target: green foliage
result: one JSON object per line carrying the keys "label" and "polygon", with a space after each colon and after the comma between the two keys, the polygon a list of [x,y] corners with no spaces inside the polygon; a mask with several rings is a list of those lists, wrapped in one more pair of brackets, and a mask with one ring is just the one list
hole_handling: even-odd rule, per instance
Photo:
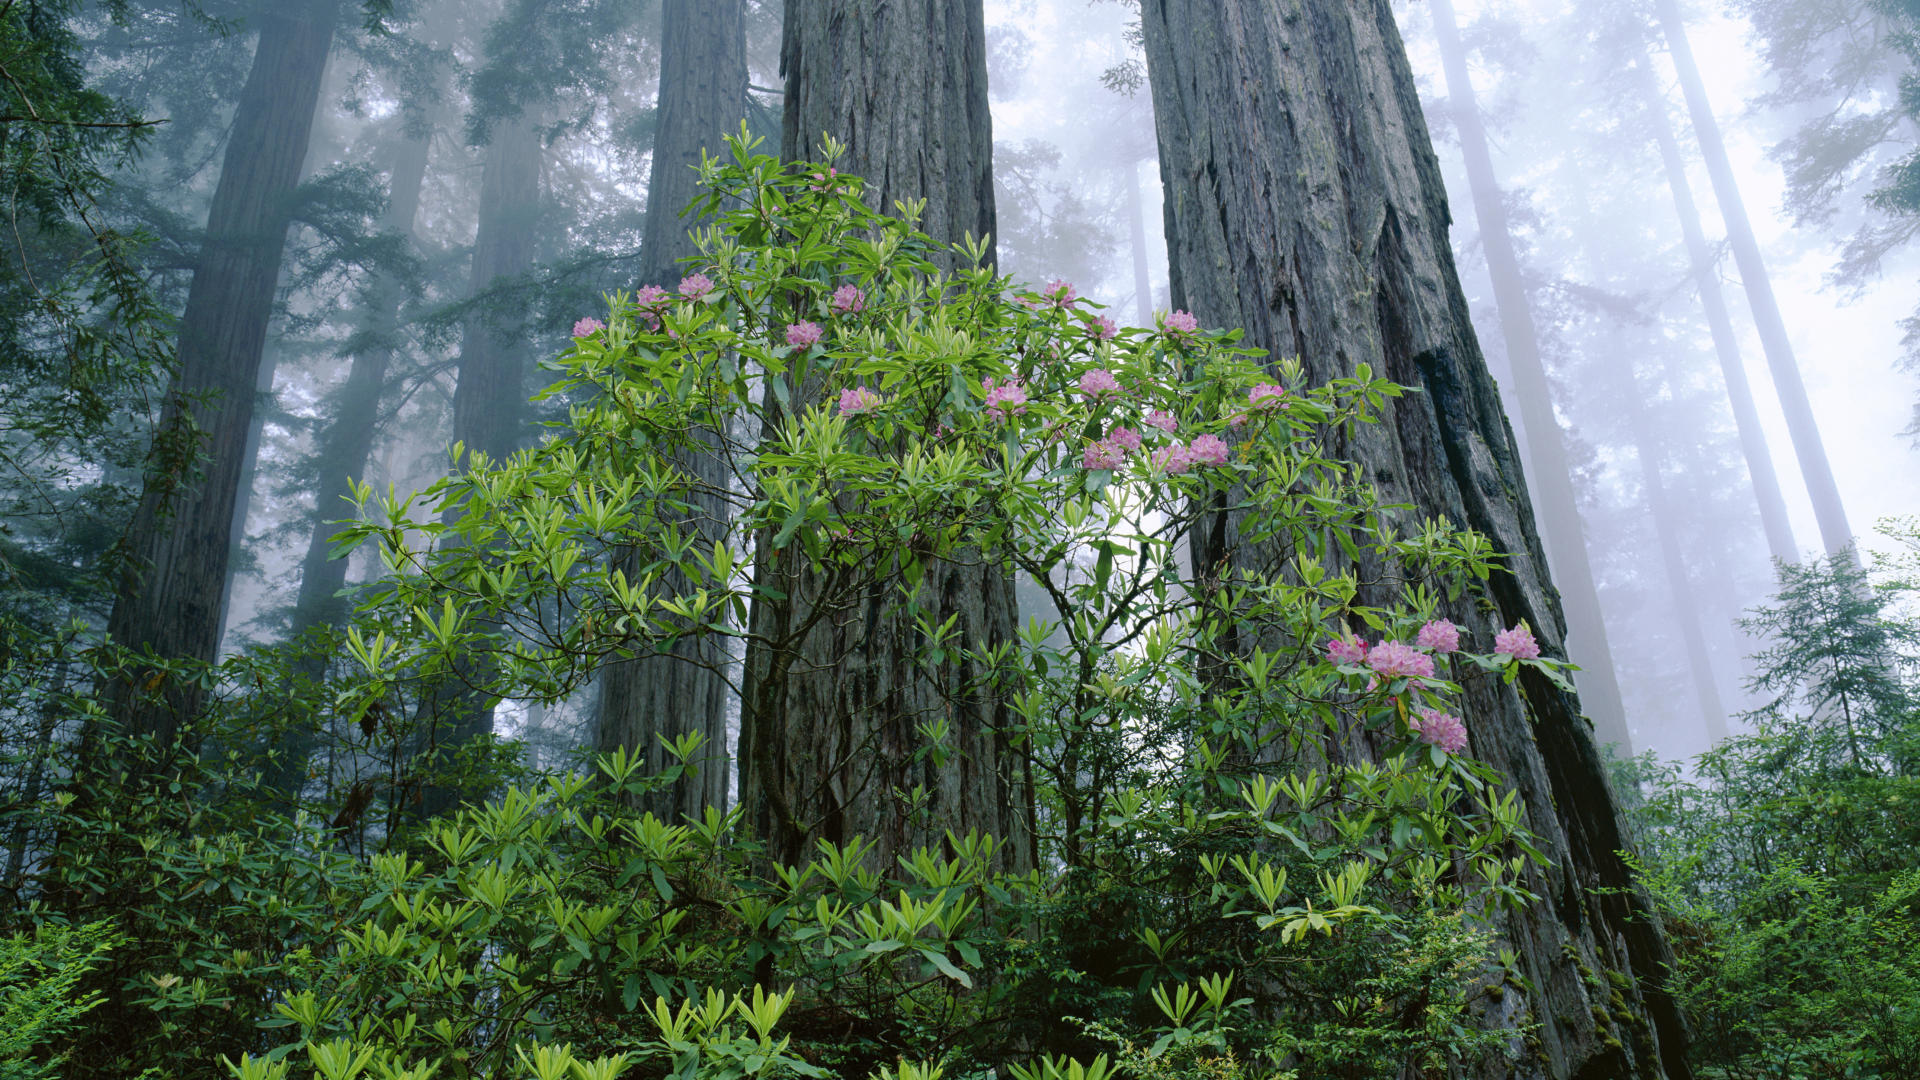
{"label": "green foliage", "polygon": [[45,1060],[44,1049],[55,1037],[72,1034],[81,1017],[100,1003],[100,995],[79,990],[81,980],[117,942],[106,923],[98,923],[72,928],[45,925],[32,937],[20,934],[0,941],[0,1079],[29,1080],[55,1076],[57,1062]]}
{"label": "green foliage", "polygon": [[[1897,1077],[1920,1071],[1920,882],[1912,863],[1920,842],[1920,668],[1915,665],[1920,623],[1907,600],[1913,585],[1900,561],[1883,562],[1874,575],[1848,554],[1780,569],[1780,593],[1747,624],[1768,636],[1755,686],[1778,696],[1748,719],[1754,727],[1696,759],[1690,774],[1647,757],[1616,765],[1616,778],[1632,795],[1630,815],[1646,861],[1644,879],[1662,906],[1679,956],[1671,987],[1694,1023],[1696,1058],[1704,1068],[1744,1077]],[[1911,543],[1913,530],[1894,527],[1888,534]]]}
{"label": "green foliage", "polygon": [[[73,1076],[202,1075],[216,1057],[240,1080],[294,1078],[979,1076],[990,1067],[1033,1078],[1391,1076],[1498,1061],[1517,1034],[1477,1015],[1501,971],[1488,952],[1487,918],[1533,901],[1522,883],[1540,858],[1492,768],[1419,737],[1418,709],[1447,707],[1468,680],[1513,680],[1524,666],[1561,679],[1560,665],[1475,651],[1425,652],[1432,676],[1330,659],[1325,640],[1355,624],[1404,643],[1445,606],[1475,599],[1496,560],[1480,538],[1435,521],[1402,535],[1354,467],[1324,454],[1330,432],[1376,421],[1399,389],[1366,371],[1314,388],[1286,361],[1281,388],[1228,335],[1165,327],[1105,336],[1091,307],[1021,291],[860,202],[858,179],[779,165],[744,139],[703,169],[714,221],[699,268],[713,288],[684,298],[612,297],[607,327],[582,335],[554,365],[568,417],[545,442],[501,462],[477,460],[415,501],[359,491],[367,515],[341,541],[376,545],[386,572],[341,642],[350,673],[316,689],[268,654],[167,678],[202,678],[223,692],[170,759],[113,740],[84,692],[49,703],[88,722],[96,769],[50,801],[0,820],[36,843],[21,924],[114,917],[130,941],[100,979],[113,1034],[73,1043]],[[904,792],[906,824],[928,839],[883,866],[870,840],[820,838],[774,805],[765,833],[748,827],[750,805],[674,823],[634,811],[638,795],[703,766],[697,738],[540,777],[466,776],[482,799],[443,819],[419,817],[418,701],[457,671],[489,697],[559,702],[606,659],[710,635],[790,654],[794,597],[749,569],[778,550],[817,576],[821,608],[850,595],[916,610],[914,584],[932,559],[981,559],[1028,579],[1056,605],[1010,642],[969,642],[924,618],[914,663],[956,694],[993,693],[1012,703],[1009,740],[1033,786],[1031,851],[945,828]],[[252,783],[274,726],[314,718],[361,735],[333,765],[365,769],[333,818],[277,816]],[[1242,509],[1242,534],[1277,557],[1196,576],[1175,553],[1207,504]],[[685,452],[710,435],[729,464],[730,522],[716,543],[690,528]],[[1189,444],[1155,428],[1119,468],[1095,467],[1089,444],[1163,411]],[[1329,756],[1325,747],[1358,731],[1382,749],[1373,761]],[[930,719],[917,752],[944,762],[952,732]],[[1124,381],[1127,395],[1081,391],[1096,370]],[[92,682],[118,677],[106,651],[88,657]],[[1230,436],[1196,463],[1167,452]],[[988,395],[1014,379],[1026,402]]]}

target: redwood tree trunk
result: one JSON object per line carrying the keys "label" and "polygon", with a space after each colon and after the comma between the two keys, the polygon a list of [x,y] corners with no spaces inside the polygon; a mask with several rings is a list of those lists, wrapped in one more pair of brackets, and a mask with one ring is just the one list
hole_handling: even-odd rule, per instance
{"label": "redwood tree trunk", "polygon": [[1634,75],[1645,101],[1684,237],[1695,282],[1708,322],[1772,557],[1786,563],[1798,562],[1799,554],[1783,498],[1717,272],[1716,261],[1707,240],[1668,109],[1667,99],[1659,90],[1647,57],[1643,53]]}
{"label": "redwood tree trunk", "polygon": [[1675,0],[1655,0],[1657,10],[1728,232],[1728,236],[1781,404],[1826,551],[1833,555],[1852,547],[1852,534],[1784,321],[1729,158]]}
{"label": "redwood tree trunk", "polygon": [[[791,860],[808,851],[816,837],[842,841],[857,834],[876,842],[875,865],[887,867],[917,844],[939,846],[946,830],[995,834],[1006,866],[1030,865],[1029,790],[1008,736],[1012,712],[977,665],[950,660],[932,667],[918,655],[919,635],[897,579],[878,569],[847,591],[800,562],[798,544],[777,555],[760,544],[756,581],[787,599],[755,603],[742,726],[742,796],[778,858]],[[858,0],[812,0],[788,7],[781,55],[785,84],[783,157],[815,158],[824,132],[848,145],[838,168],[866,178],[870,204],[890,212],[897,199],[927,199],[920,228],[941,243],[991,235],[995,223],[982,0],[916,0],[887,4]],[[1017,607],[1011,577],[1001,569],[964,558],[930,564],[912,599],[936,625],[955,616],[958,640],[974,650],[1014,639]],[[947,724],[945,755],[931,754],[922,725]],[[786,650],[764,644],[812,627]],[[915,789],[925,792],[922,806],[910,806]],[[815,608],[828,595],[842,598]]]}
{"label": "redwood tree trunk", "polygon": [[1451,105],[1460,140],[1517,401],[1526,428],[1530,489],[1536,501],[1554,581],[1560,588],[1568,622],[1566,645],[1570,658],[1582,667],[1576,681],[1601,743],[1614,743],[1630,754],[1632,745],[1561,427],[1556,415],[1528,296],[1467,65],[1467,59],[1450,0],[1433,0],[1435,23]]}
{"label": "redwood tree trunk", "polygon": [[[667,0],[663,6],[658,124],[654,142],[642,252],[645,264],[640,281],[673,289],[683,271],[678,260],[698,254],[688,233],[701,222],[679,216],[698,192],[695,170],[704,149],[717,156],[725,153],[723,137],[737,132],[746,114],[748,88],[744,0]],[[603,753],[622,747],[640,752],[649,762],[666,763],[661,741],[694,732],[705,736],[696,774],[654,795],[646,807],[671,823],[684,814],[698,819],[706,806],[725,807],[730,787],[726,716],[729,693],[724,670],[730,660],[721,638],[702,634],[679,642],[669,653],[616,660],[602,668],[594,748]],[[728,507],[718,493],[728,484],[728,469],[717,453],[682,453],[679,463],[696,482],[687,492],[693,520],[687,523],[714,544],[724,534]],[[669,581],[661,586],[670,592],[685,582]]]}
{"label": "redwood tree trunk", "polygon": [[[260,17],[260,35],[247,83],[242,91],[179,331],[179,370],[166,404],[170,416],[188,411],[203,439],[204,460],[197,474],[175,486],[156,473],[150,476],[128,531],[128,557],[107,628],[114,642],[134,648],[150,647],[165,658],[208,663],[216,658],[229,573],[232,526],[263,351],[285,244],[291,195],[299,182],[341,0],[302,0]],[[201,705],[202,693],[193,683],[160,684],[151,695],[152,673],[138,669],[106,687],[110,714],[131,734],[153,736],[165,747]]]}
{"label": "redwood tree trunk", "polygon": [[[1528,620],[1549,654],[1562,652],[1564,628],[1512,437],[1476,340],[1449,248],[1446,194],[1389,0],[1145,0],[1143,26],[1159,136],[1173,300],[1209,325],[1244,327],[1246,344],[1301,358],[1315,381],[1351,374],[1358,363],[1422,391],[1397,401],[1385,422],[1330,435],[1330,452],[1361,462],[1386,501],[1411,504],[1411,518],[1440,517],[1480,532],[1511,558],[1489,586],[1492,611],[1466,605],[1448,613],[1484,648],[1496,627]],[[1476,755],[1499,768],[1526,801],[1526,824],[1540,839],[1550,865],[1531,885],[1545,900],[1495,927],[1518,955],[1531,989],[1488,1006],[1492,1024],[1538,1024],[1538,1051],[1501,1076],[1645,1078],[1686,1076],[1684,1020],[1662,987],[1669,952],[1657,919],[1618,853],[1625,846],[1601,757],[1576,699],[1531,673],[1522,677],[1525,701],[1511,687],[1475,681],[1462,701]],[[1223,513],[1195,534],[1196,566],[1256,565],[1268,558],[1238,541],[1235,518]],[[1607,1017],[1608,972],[1623,973],[1629,1007],[1652,1022],[1620,1029]]]}

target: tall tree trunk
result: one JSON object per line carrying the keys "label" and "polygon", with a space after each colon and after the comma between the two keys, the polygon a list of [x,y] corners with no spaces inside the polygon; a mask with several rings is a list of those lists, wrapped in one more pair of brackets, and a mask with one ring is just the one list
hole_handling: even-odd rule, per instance
{"label": "tall tree trunk", "polygon": [[[334,415],[319,437],[314,514],[289,630],[289,640],[298,641],[315,628],[340,626],[349,611],[347,601],[339,595],[345,589],[349,560],[330,558],[335,521],[345,513],[350,482],[364,477],[378,428],[378,409],[395,347],[403,285],[383,275],[371,282],[362,324],[369,343],[353,354],[346,379],[337,395]],[[405,136],[395,152],[384,225],[387,231],[411,237],[420,203],[431,139],[430,128]],[[314,738],[314,715],[296,721],[268,783],[274,789],[296,796],[304,780]],[[316,687],[324,677],[328,657],[319,651],[302,651],[296,658],[295,674]]]}
{"label": "tall tree trunk", "polygon": [[[978,664],[948,661],[929,671],[910,606],[921,607],[935,626],[955,617],[958,644],[977,651],[1014,639],[1017,607],[1012,580],[1002,569],[963,557],[931,564],[907,605],[897,579],[876,570],[853,603],[832,611],[814,611],[825,573],[805,567],[798,544],[776,555],[763,541],[756,556],[757,582],[790,599],[756,604],[742,723],[742,796],[778,858],[795,859],[820,838],[842,841],[858,833],[875,842],[874,864],[887,867],[917,844],[939,846],[946,830],[995,834],[1005,866],[1031,864],[1028,784],[1008,734],[1012,713]],[[815,156],[824,133],[848,146],[839,167],[866,179],[870,204],[886,210],[902,199],[926,199],[921,229],[940,242],[990,236],[995,224],[982,0],[911,0],[884,6],[862,0],[818,0],[788,7],[781,54],[786,93],[782,152],[788,160]],[[814,620],[811,632],[794,649],[768,649],[761,643]],[[947,724],[946,754],[930,753],[923,725]],[[921,807],[910,806],[915,790],[925,793]]]}
{"label": "tall tree trunk", "polygon": [[[642,281],[672,289],[680,274],[679,260],[698,254],[688,232],[701,223],[679,216],[698,191],[695,170],[703,150],[724,153],[723,137],[737,132],[746,114],[748,88],[744,0],[668,0],[663,4],[659,106],[642,245]],[[687,814],[697,819],[707,806],[725,807],[729,791],[726,716],[729,692],[724,672],[730,658],[720,637],[704,634],[680,641],[669,653],[616,660],[602,668],[594,748],[602,753],[625,747],[658,762],[664,757],[661,741],[696,732],[704,737],[696,774],[654,794],[646,806],[668,822]],[[730,475],[715,446],[682,454],[679,463],[695,482],[686,492],[693,520],[687,522],[710,546],[724,536],[728,507],[722,496]],[[662,583],[669,592],[686,585],[679,580]],[[696,436],[711,445],[714,435],[703,431]]]}
{"label": "tall tree trunk", "polygon": [[1675,0],[1656,0],[1656,7],[1728,233],[1728,237],[1781,404],[1826,551],[1832,555],[1851,548],[1852,534],[1784,321],[1729,158]]}
{"label": "tall tree trunk", "polygon": [[[463,335],[453,407],[452,437],[465,451],[459,467],[470,467],[477,452],[496,464],[513,454],[528,416],[527,376],[532,367],[521,333],[521,321],[514,305],[482,305],[469,316]],[[483,170],[471,289],[474,296],[530,272],[534,263],[542,146],[532,120],[522,117],[493,125]],[[456,677],[430,690],[421,706],[421,730],[426,750],[462,744],[493,731],[494,703],[482,689],[491,659],[479,654],[469,656]],[[452,809],[459,792],[434,785],[425,791],[421,811],[432,816]]]}
{"label": "tall tree trunk", "polygon": [[[204,441],[205,460],[199,474],[172,488],[163,476],[150,476],[129,529],[128,560],[107,626],[113,641],[132,648],[150,647],[166,658],[210,663],[218,647],[231,552],[231,530],[257,381],[289,220],[289,201],[300,177],[341,0],[302,0],[261,16],[259,42],[237,110],[178,335],[179,372],[168,397],[168,414],[190,413]],[[164,685],[157,696],[146,692],[155,675],[142,669],[108,685],[109,712],[130,734],[149,735],[168,746],[201,705],[202,692],[192,680]]]}
{"label": "tall tree trunk", "polygon": [[1642,481],[1643,497],[1654,526],[1676,622],[1680,630],[1689,673],[1710,746],[1728,737],[1726,710],[1720,698],[1700,613],[1700,605],[1681,543],[1684,514],[1674,503],[1661,473],[1665,455],[1659,431],[1648,412],[1630,359],[1635,350],[1624,346],[1613,351],[1621,359],[1603,361],[1600,366],[1610,370],[1629,422]]}
{"label": "tall tree trunk", "polygon": [[1457,127],[1519,409],[1527,432],[1530,490],[1536,499],[1554,582],[1560,587],[1568,624],[1566,644],[1570,658],[1582,667],[1576,680],[1601,744],[1612,743],[1631,753],[1631,739],[1563,437],[1542,359],[1527,289],[1511,236],[1510,225],[1490,154],[1451,0],[1433,0],[1436,33],[1446,76],[1450,106]]}
{"label": "tall tree trunk", "polygon": [[1797,562],[1799,554],[1776,473],[1718,277],[1715,260],[1705,234],[1668,109],[1667,97],[1659,91],[1649,60],[1643,53],[1634,75],[1644,98],[1688,251],[1691,267],[1708,321],[1772,557],[1785,563]]}
{"label": "tall tree trunk", "polygon": [[[1387,502],[1411,504],[1411,522],[1431,516],[1477,530],[1511,557],[1489,586],[1492,611],[1464,604],[1450,613],[1484,647],[1497,625],[1530,621],[1548,653],[1560,652],[1564,629],[1511,435],[1474,334],[1448,245],[1446,193],[1389,0],[1145,0],[1143,27],[1160,144],[1173,301],[1212,325],[1246,328],[1245,344],[1303,360],[1313,380],[1350,375],[1359,363],[1422,392],[1398,400],[1385,422],[1329,434],[1329,451],[1362,463]],[[1686,1077],[1684,1020],[1663,986],[1670,954],[1656,916],[1618,853],[1625,847],[1602,760],[1575,698],[1532,673],[1522,676],[1525,700],[1511,687],[1477,681],[1463,695],[1474,752],[1503,772],[1525,801],[1527,826],[1538,836],[1550,865],[1531,887],[1549,900],[1501,920],[1495,929],[1518,954],[1530,991],[1505,995],[1489,1022],[1538,1025],[1539,1053],[1503,1077]],[[1253,566],[1270,558],[1238,539],[1236,516],[1224,512],[1195,532],[1195,566]],[[1610,970],[1627,976],[1622,992],[1650,1025],[1622,1032],[1603,1020],[1607,981],[1592,982]]]}

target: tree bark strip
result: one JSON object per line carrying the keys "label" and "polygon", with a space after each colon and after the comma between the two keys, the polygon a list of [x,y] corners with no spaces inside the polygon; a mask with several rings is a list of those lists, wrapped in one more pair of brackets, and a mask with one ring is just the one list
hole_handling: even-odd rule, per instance
{"label": "tree bark strip", "polygon": [[[940,847],[945,831],[990,833],[1000,839],[1000,863],[1012,869],[1032,864],[1029,785],[1009,737],[1012,713],[978,665],[951,660],[933,667],[920,656],[920,635],[896,579],[883,569],[855,588],[858,599],[826,611],[813,605],[830,587],[821,572],[800,565],[798,544],[776,555],[762,539],[756,558],[756,581],[786,594],[787,602],[755,604],[742,727],[742,797],[780,859],[808,853],[816,837],[842,842],[857,834],[876,842],[873,863],[887,868],[917,845]],[[919,228],[940,243],[992,235],[994,212],[983,9],[980,0],[915,0],[879,5],[863,0],[807,0],[788,6],[781,55],[786,85],[782,153],[789,161],[816,157],[824,133],[848,146],[839,168],[866,179],[869,204],[891,213],[897,200],[927,199]],[[958,641],[972,650],[1014,639],[1018,607],[1008,572],[964,557],[930,564],[912,599],[936,625],[956,616]],[[933,754],[921,726],[946,723],[946,755]],[[764,643],[800,634],[792,649],[770,648]],[[911,813],[917,790],[924,806]]]}
{"label": "tree bark strip", "polygon": [[[204,441],[205,460],[198,474],[174,488],[162,477],[150,476],[128,531],[128,559],[107,628],[114,642],[134,648],[150,647],[164,657],[196,662],[215,660],[231,556],[231,531],[259,371],[288,229],[290,198],[299,182],[341,0],[302,0],[261,16],[259,42],[237,110],[178,335],[179,371],[167,399],[169,415],[189,412]],[[163,686],[159,695],[146,692],[152,673],[140,669],[106,687],[110,713],[131,735],[153,735],[162,746],[174,743],[180,725],[198,712],[203,693],[193,684]]]}
{"label": "tree bark strip", "polygon": [[[1361,462],[1386,501],[1412,504],[1412,518],[1441,517],[1480,532],[1511,558],[1490,585],[1491,612],[1464,605],[1450,614],[1483,649],[1497,626],[1528,620],[1548,653],[1562,652],[1564,628],[1511,434],[1476,339],[1449,249],[1447,195],[1388,0],[1145,0],[1142,19],[1161,150],[1173,302],[1215,326],[1244,327],[1246,344],[1301,358],[1314,381],[1351,374],[1359,363],[1422,392],[1397,401],[1386,421],[1333,435],[1332,453]],[[1532,990],[1488,1006],[1488,1023],[1538,1024],[1538,1049],[1501,1077],[1643,1078],[1687,1076],[1684,1018],[1662,987],[1670,954],[1657,918],[1618,853],[1625,847],[1603,762],[1575,698],[1528,674],[1524,700],[1510,688],[1476,680],[1463,696],[1474,753],[1501,770],[1526,802],[1526,825],[1539,837],[1550,864],[1530,885],[1544,900],[1494,927],[1518,955]],[[1221,514],[1198,531],[1192,557],[1205,570],[1264,561],[1240,543],[1232,516]],[[1627,975],[1626,999],[1651,1024],[1626,1031],[1595,1019],[1609,970]],[[1364,756],[1371,748],[1354,744],[1339,752]]]}
{"label": "tree bark strip", "polygon": [[1656,8],[1727,230],[1728,236],[1781,404],[1826,551],[1833,555],[1852,547],[1853,538],[1789,336],[1729,158],[1675,0],[1656,0]]}
{"label": "tree bark strip", "polygon": [[[748,88],[744,0],[666,0],[663,6],[659,107],[642,244],[642,283],[673,289],[682,272],[679,260],[698,254],[688,233],[701,222],[679,216],[699,191],[695,171],[703,149],[716,156],[726,153],[723,137],[736,133],[746,115]],[[724,670],[730,659],[721,639],[706,633],[683,641],[665,654],[616,660],[602,667],[594,749],[603,754],[624,746],[661,765],[666,761],[660,740],[698,732],[706,740],[697,760],[698,772],[649,798],[646,806],[668,822],[727,805],[730,783],[726,720],[729,692]],[[710,431],[695,434],[707,447],[684,452],[679,463],[694,482],[687,495],[694,527],[709,547],[724,535],[728,508],[720,493],[729,482],[729,472]],[[677,576],[661,585],[669,594],[686,585]]]}

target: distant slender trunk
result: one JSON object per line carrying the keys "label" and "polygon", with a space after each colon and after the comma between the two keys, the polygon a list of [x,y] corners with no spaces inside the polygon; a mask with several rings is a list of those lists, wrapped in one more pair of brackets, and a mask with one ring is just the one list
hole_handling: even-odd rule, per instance
{"label": "distant slender trunk", "polygon": [[[939,846],[946,830],[999,836],[1003,866],[1031,865],[1030,798],[1010,732],[1013,713],[980,665],[952,660],[934,666],[918,654],[919,633],[897,579],[883,570],[866,572],[857,601],[823,614],[810,608],[826,588],[827,571],[805,565],[800,544],[776,553],[763,541],[756,556],[757,581],[786,595],[784,603],[756,603],[742,720],[741,795],[779,859],[795,860],[819,837],[841,842],[858,833],[876,842],[875,865],[888,867],[918,844]],[[983,10],[980,0],[912,0],[887,6],[859,0],[816,0],[788,7],[781,55],[786,82],[782,153],[789,160],[814,157],[824,132],[848,144],[840,169],[866,178],[869,204],[888,211],[898,199],[925,198],[921,229],[941,243],[992,235],[994,210]],[[936,626],[954,617],[959,644],[974,651],[1014,640],[1017,605],[1010,576],[974,556],[930,564],[911,599]],[[944,764],[927,752],[922,726],[944,720],[949,730]],[[810,613],[824,616],[793,649],[770,649],[763,643],[805,623]],[[905,800],[918,787],[926,802],[917,812]]]}
{"label": "distant slender trunk", "polygon": [[1700,613],[1701,607],[1681,543],[1684,514],[1674,503],[1661,473],[1665,454],[1659,432],[1649,415],[1631,359],[1634,350],[1624,347],[1613,350],[1620,359],[1599,365],[1610,372],[1629,422],[1641,475],[1643,496],[1655,530],[1676,622],[1680,630],[1690,678],[1710,744],[1717,744],[1728,736],[1726,713],[1718,689]]}
{"label": "distant slender trunk", "polygon": [[1143,201],[1140,189],[1138,162],[1130,162],[1122,168],[1126,187],[1126,208],[1128,216],[1130,249],[1135,291],[1136,325],[1143,327],[1153,327],[1153,299],[1150,276]]}
{"label": "distant slender trunk", "polygon": [[[107,630],[116,643],[136,648],[150,647],[166,658],[205,663],[215,659],[228,576],[232,522],[261,358],[285,244],[290,198],[300,177],[341,0],[307,0],[261,14],[258,46],[238,107],[179,331],[179,373],[168,397],[168,414],[190,413],[204,440],[204,468],[172,490],[163,477],[151,476],[128,531],[128,567],[119,584]],[[201,706],[202,693],[192,680],[169,684],[144,668],[106,686],[109,714],[131,734],[150,735],[167,747]]]}
{"label": "distant slender trunk", "polygon": [[1656,0],[1656,7],[1723,217],[1734,255],[1813,506],[1826,552],[1834,554],[1851,549],[1852,534],[1784,321],[1729,158],[1675,0]]}
{"label": "distant slender trunk", "polygon": [[1601,744],[1614,743],[1630,754],[1632,744],[1563,437],[1542,360],[1528,293],[1511,237],[1510,227],[1468,70],[1467,59],[1450,0],[1433,0],[1436,31],[1455,119],[1517,399],[1528,436],[1530,489],[1537,499],[1554,580],[1560,587],[1568,621],[1567,646],[1571,658],[1583,668],[1575,678]]}
{"label": "distant slender trunk", "polygon": [[[1358,364],[1421,391],[1397,400],[1382,423],[1327,433],[1327,453],[1358,462],[1385,502],[1411,505],[1404,525],[1441,518],[1479,532],[1508,557],[1480,603],[1461,603],[1447,612],[1484,649],[1497,626],[1528,620],[1550,653],[1560,650],[1564,627],[1500,399],[1479,349],[1448,245],[1446,192],[1389,0],[1144,0],[1142,26],[1158,130],[1173,304],[1193,311],[1205,325],[1245,329],[1244,344],[1280,357],[1299,355],[1312,382],[1351,375]],[[1618,852],[1626,847],[1602,761],[1575,697],[1530,673],[1521,677],[1526,698],[1496,682],[1474,679],[1462,690],[1472,749],[1518,791],[1550,868],[1528,885],[1551,899],[1489,927],[1515,952],[1526,983],[1490,1016],[1532,1029],[1539,1041],[1516,1076],[1648,1080],[1687,1077],[1685,1020],[1663,987],[1670,955],[1656,915]],[[1211,575],[1267,565],[1277,555],[1240,533],[1241,517],[1225,509],[1197,523],[1192,561]],[[1650,1021],[1622,1039],[1610,1020],[1596,1024],[1586,984],[1617,984],[1624,1008]],[[1373,750],[1358,739],[1328,752],[1366,758]],[[1359,603],[1386,602],[1370,590]]]}
{"label": "distant slender trunk", "polygon": [[[287,638],[296,643],[317,627],[341,625],[348,614],[348,602],[339,595],[345,588],[349,560],[330,558],[335,521],[346,514],[350,482],[364,477],[378,428],[378,410],[395,344],[403,286],[382,274],[371,283],[361,326],[370,343],[352,355],[347,377],[337,395],[332,418],[320,436],[316,467],[315,508]],[[389,232],[411,237],[420,201],[430,146],[430,133],[424,131],[399,143],[393,164],[384,227]],[[298,796],[316,734],[317,712],[295,719],[267,782],[274,789]],[[315,647],[297,652],[293,672],[308,685],[293,691],[305,701],[324,678],[329,655]]]}
{"label": "distant slender trunk", "polygon": [[1649,117],[1684,236],[1695,281],[1710,328],[1770,551],[1774,559],[1793,564],[1799,557],[1783,497],[1717,273],[1715,260],[1707,240],[1668,110],[1667,100],[1658,88],[1649,62],[1643,54],[1635,75],[1647,104]]}
{"label": "distant slender trunk", "polygon": [[[486,304],[476,309],[468,318],[463,337],[453,404],[452,437],[465,453],[456,467],[470,468],[480,453],[496,464],[513,454],[528,416],[527,376],[533,367],[523,339],[523,307],[509,304]],[[532,120],[523,117],[495,125],[485,154],[471,284],[474,296],[530,272],[534,262],[542,147]],[[456,677],[431,690],[421,706],[423,750],[456,746],[493,732],[494,703],[484,690],[491,658],[477,653],[466,658]],[[451,810],[460,793],[449,788],[431,785],[424,794],[421,812],[430,816]]]}
{"label": "distant slender trunk", "polygon": [[[341,624],[347,613],[347,603],[338,595],[346,585],[349,560],[329,558],[336,521],[347,514],[350,483],[364,477],[378,429],[378,410],[389,367],[395,354],[403,285],[383,275],[371,285],[363,325],[368,344],[352,355],[348,374],[338,393],[332,419],[321,436],[317,456],[314,518],[301,568],[300,586],[289,636],[295,638],[318,626]],[[400,142],[393,163],[384,227],[387,232],[412,237],[429,157],[430,136],[425,132]]]}
{"label": "distant slender trunk", "polygon": [[[680,275],[680,259],[698,254],[688,232],[701,223],[679,215],[699,191],[695,174],[703,149],[717,156],[725,152],[723,137],[737,132],[746,114],[748,88],[744,0],[668,0],[663,4],[659,104],[641,252],[644,264],[639,283],[673,288]],[[667,762],[661,741],[696,732],[704,737],[695,778],[685,778],[650,798],[646,806],[668,822],[685,815],[698,819],[706,806],[725,807],[730,785],[726,722],[729,691],[724,671],[730,660],[723,638],[704,633],[681,641],[668,653],[617,660],[602,667],[594,746],[599,753],[625,747],[658,764]],[[706,446],[680,454],[678,463],[695,482],[684,497],[693,509],[687,525],[704,536],[703,548],[720,541],[726,530],[728,469],[710,432],[695,433]],[[677,575],[660,586],[668,594],[687,585]]]}

